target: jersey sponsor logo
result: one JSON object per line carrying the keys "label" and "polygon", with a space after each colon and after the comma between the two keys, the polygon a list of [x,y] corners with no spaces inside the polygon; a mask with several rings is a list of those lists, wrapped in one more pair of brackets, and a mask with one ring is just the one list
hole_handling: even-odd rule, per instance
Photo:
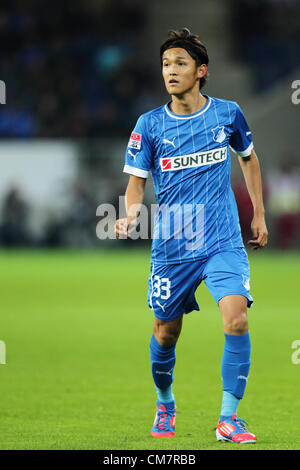
{"label": "jersey sponsor logo", "polygon": [[163,158],[165,159],[161,159],[162,172],[163,171],[172,170],[172,162],[170,158]]}
{"label": "jersey sponsor logo", "polygon": [[132,132],[129,140],[128,147],[139,150],[141,149],[141,143],[142,135],[138,133]]}
{"label": "jersey sponsor logo", "polygon": [[160,165],[163,172],[167,171],[171,171],[180,170],[188,168],[194,168],[204,166],[210,164],[214,164],[219,163],[227,159],[227,147],[223,147],[214,150],[186,155],[164,158],[160,158]]}
{"label": "jersey sponsor logo", "polygon": [[221,143],[226,139],[226,135],[224,130],[224,126],[218,126],[212,129],[213,136],[213,140],[219,143]]}

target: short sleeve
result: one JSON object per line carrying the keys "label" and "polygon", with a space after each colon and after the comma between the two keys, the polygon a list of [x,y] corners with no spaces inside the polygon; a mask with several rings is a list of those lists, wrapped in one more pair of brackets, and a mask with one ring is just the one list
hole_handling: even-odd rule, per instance
{"label": "short sleeve", "polygon": [[153,152],[152,151],[151,138],[148,131],[147,120],[145,115],[141,115],[137,122],[135,127],[133,131],[130,136],[126,151],[125,158],[125,165],[123,171],[130,174],[143,178],[147,178],[150,170],[152,167],[152,156]]}
{"label": "short sleeve", "polygon": [[232,124],[232,133],[229,140],[229,144],[232,150],[236,153],[242,157],[246,157],[250,155],[253,148],[252,134],[249,128],[248,124],[242,111],[238,104],[234,103],[235,107],[235,111],[234,118]]}

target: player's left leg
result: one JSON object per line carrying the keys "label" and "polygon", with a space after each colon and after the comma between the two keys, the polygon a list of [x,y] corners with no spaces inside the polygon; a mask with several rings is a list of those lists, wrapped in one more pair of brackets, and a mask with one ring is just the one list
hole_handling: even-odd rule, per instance
{"label": "player's left leg", "polygon": [[219,307],[222,315],[225,338],[225,342],[222,361],[223,396],[221,413],[216,432],[218,440],[225,440],[237,443],[252,443],[256,442],[256,437],[245,428],[245,422],[237,418],[236,415],[239,402],[243,397],[248,379],[250,364],[250,354],[251,350],[250,339],[248,328],[247,307],[248,299],[242,295],[228,295],[219,300]]}
{"label": "player's left leg", "polygon": [[251,307],[253,300],[250,294],[250,278],[248,258],[245,249],[243,247],[221,252],[209,258],[204,270],[204,281],[220,309],[222,314],[224,327],[225,341],[222,363],[223,394],[221,416],[217,426],[217,440],[227,440],[232,442],[241,443],[256,442],[256,437],[247,431],[242,421],[236,418],[236,413],[239,402],[244,394],[248,378],[250,363],[250,338],[248,330],[247,308]]}

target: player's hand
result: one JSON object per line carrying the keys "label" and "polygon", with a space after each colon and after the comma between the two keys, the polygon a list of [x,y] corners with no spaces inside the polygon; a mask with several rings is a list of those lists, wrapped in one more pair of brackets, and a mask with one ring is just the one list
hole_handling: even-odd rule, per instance
{"label": "player's hand", "polygon": [[256,250],[261,251],[266,244],[267,244],[268,238],[268,231],[266,225],[264,216],[256,216],[254,215],[251,225],[251,227],[253,235],[253,239],[248,241],[248,244],[252,246],[252,250]]}
{"label": "player's hand", "polygon": [[135,226],[135,219],[131,218],[122,218],[117,220],[115,225],[114,227],[117,238],[124,239],[126,239],[130,237],[130,233],[134,230]]}

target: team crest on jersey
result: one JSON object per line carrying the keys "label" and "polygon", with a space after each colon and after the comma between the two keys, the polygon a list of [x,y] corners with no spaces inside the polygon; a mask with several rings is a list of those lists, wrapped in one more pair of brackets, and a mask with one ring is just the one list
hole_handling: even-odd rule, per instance
{"label": "team crest on jersey", "polygon": [[224,130],[224,126],[218,126],[212,129],[213,136],[213,140],[219,143],[221,143],[226,139],[226,135]]}
{"label": "team crest on jersey", "polygon": [[132,132],[129,140],[128,147],[139,150],[141,149],[141,143],[142,135],[138,133]]}

